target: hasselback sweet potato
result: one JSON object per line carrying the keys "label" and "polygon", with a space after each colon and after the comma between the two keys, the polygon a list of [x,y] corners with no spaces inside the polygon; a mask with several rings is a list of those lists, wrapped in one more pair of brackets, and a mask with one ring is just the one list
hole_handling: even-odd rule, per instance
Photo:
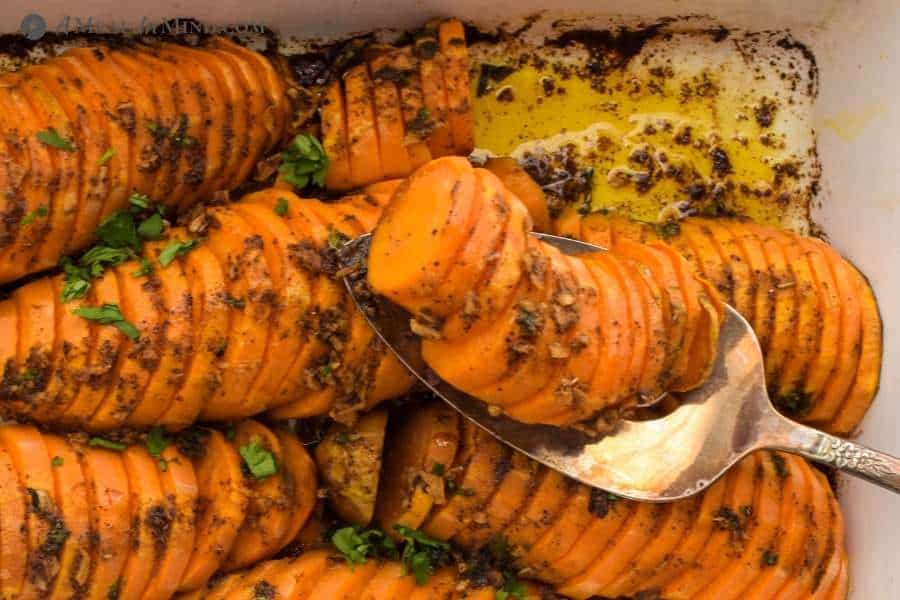
{"label": "hasselback sweet potato", "polygon": [[324,146],[331,163],[325,184],[330,190],[346,190],[393,177],[404,177],[433,157],[449,155],[467,155],[474,149],[474,121],[470,105],[469,61],[463,25],[455,19],[430,24],[418,33],[410,47],[384,49],[373,53],[363,63],[350,68],[328,86],[320,111]]}
{"label": "hasselback sweet potato", "polygon": [[[259,548],[251,560],[268,559],[293,540],[313,509],[317,489],[314,465],[292,432],[274,431],[250,420],[236,424],[236,435],[230,439],[218,431],[196,428],[170,439],[156,431],[143,440],[135,436],[116,441],[79,435],[67,437],[43,433],[27,425],[0,425],[0,528],[0,583],[4,597],[23,598],[169,599],[179,590],[201,589],[216,572],[238,569],[250,564],[235,553],[247,554],[249,548]],[[264,548],[250,542],[262,525],[267,533]],[[277,512],[285,513],[282,519],[269,518]]]}
{"label": "hasselback sweet potato", "polygon": [[[273,598],[297,600],[331,600],[357,598],[365,600],[384,600],[400,598],[463,600],[489,600],[495,598],[496,589],[483,583],[479,585],[465,580],[453,567],[445,567],[438,570],[421,585],[417,585],[414,575],[406,574],[400,562],[369,560],[363,565],[350,565],[339,555],[321,549],[308,551],[296,557],[265,562],[245,571],[230,575],[217,581],[206,589],[179,595],[178,600],[216,600],[228,598]],[[518,599],[533,600],[542,597],[535,586],[523,584]]]}
{"label": "hasselback sweet potato", "polygon": [[[333,203],[302,199],[285,190],[269,189],[249,194],[241,202],[208,208],[191,219],[195,231],[173,226],[165,239],[143,245],[146,269],[133,260],[108,268],[100,278],[90,280],[86,297],[65,303],[61,295],[66,276],[38,279],[15,290],[11,298],[0,302],[0,322],[8,334],[0,345],[3,375],[0,379],[0,404],[4,413],[93,431],[162,425],[174,431],[198,420],[225,420],[242,418],[269,410],[278,418],[304,417],[328,413],[349,422],[356,412],[409,389],[413,378],[380,343],[337,279],[337,254],[344,241],[371,230],[399,181],[376,184],[358,194]],[[84,310],[102,312],[90,321],[78,313]]]}
{"label": "hasselback sweet potato", "polygon": [[[374,291],[397,302],[414,314],[413,330],[423,336],[423,359],[446,381],[523,422],[569,425],[624,409],[669,390],[686,390],[701,384],[708,375],[715,353],[723,306],[687,261],[663,242],[622,242],[613,252],[571,257],[527,234],[531,224],[524,206],[489,170],[473,168],[465,158],[446,157],[426,163],[398,188],[373,234],[368,263],[368,279]],[[503,250],[506,240],[517,243],[508,253]]]}
{"label": "hasselback sweet potato", "polygon": [[[492,457],[510,452],[491,436],[465,420],[446,420],[432,403],[394,419],[385,446],[385,457],[393,465],[383,473],[379,494],[391,499],[431,492],[431,508],[419,513],[404,512],[404,525],[426,531],[472,552],[483,548],[493,541],[503,540],[515,558],[515,564],[533,577],[551,584],[559,594],[576,599],[596,597],[655,597],[680,599],[771,598],[846,598],[844,530],[841,512],[825,477],[796,456],[764,451],[748,456],[700,495],[674,503],[656,504],[634,502],[577,484],[525,458],[501,459],[497,468]],[[420,472],[428,445],[408,443],[421,432],[449,428],[446,433],[461,441],[460,451],[441,469],[448,493],[424,477],[411,475]],[[391,503],[379,501],[374,523],[390,532],[400,516]],[[482,475],[493,464],[492,478]],[[452,514],[455,521],[444,520],[443,514]],[[466,444],[473,444],[473,451],[463,451]]]}
{"label": "hasselback sweet potato", "polygon": [[244,181],[256,163],[283,139],[291,111],[286,82],[265,57],[224,39],[215,38],[198,48],[166,43],[117,47],[74,48],[41,64],[3,75],[0,87],[0,131],[4,137],[0,240],[0,284],[55,265],[61,256],[81,250],[90,243],[102,218],[126,206],[129,195],[135,192],[148,195],[167,208],[183,210],[221,190],[230,190]]}
{"label": "hasselback sweet potato", "polygon": [[579,219],[565,213],[555,224],[556,232],[617,249],[622,245],[659,240],[661,235],[705,276],[726,302],[732,305],[751,323],[763,349],[770,395],[778,408],[791,417],[830,432],[845,435],[856,431],[878,388],[882,353],[881,320],[872,288],[855,267],[823,241],[734,218],[687,218],[669,227],[655,228],[618,217],[594,214]]}

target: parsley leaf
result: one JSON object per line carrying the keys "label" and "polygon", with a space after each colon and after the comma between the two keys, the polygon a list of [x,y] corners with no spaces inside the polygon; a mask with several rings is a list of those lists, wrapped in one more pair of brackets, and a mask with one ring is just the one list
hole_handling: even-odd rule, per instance
{"label": "parsley leaf", "polygon": [[282,163],[278,169],[284,180],[301,189],[307,186],[311,181],[320,187],[324,185],[325,177],[330,163],[325,151],[318,139],[308,134],[298,134],[282,154]]}
{"label": "parsley leaf", "polygon": [[282,217],[286,215],[288,211],[288,200],[282,197],[279,197],[276,202],[274,209],[275,214]]}
{"label": "parsley leaf", "polygon": [[504,572],[504,582],[502,587],[495,592],[495,600],[508,600],[512,599],[521,600],[525,600],[527,593],[527,588],[512,572]]}
{"label": "parsley leaf", "polygon": [[350,238],[343,233],[332,227],[329,227],[327,242],[329,247],[333,249],[337,249],[344,245]]}
{"label": "parsley leaf", "polygon": [[74,264],[69,257],[63,257],[60,261],[60,265],[63,269],[65,275],[63,288],[61,294],[61,299],[64,304],[74,299],[85,297],[90,286],[90,274],[87,268]]}
{"label": "parsley leaf", "polygon": [[111,325],[117,328],[127,337],[133,341],[137,340],[140,335],[139,330],[131,323],[124,318],[117,304],[104,304],[101,306],[84,306],[74,309],[73,314],[89,320],[96,321],[104,325]]}
{"label": "parsley leaf", "polygon": [[362,530],[358,527],[349,526],[336,530],[331,537],[332,544],[339,550],[350,565],[364,564],[368,557],[378,556],[396,558],[398,554],[395,542],[381,531],[377,529]]}
{"label": "parsley leaf", "polygon": [[136,231],[142,240],[160,240],[165,229],[165,223],[162,216],[157,211],[140,223]]}
{"label": "parsley leaf", "polygon": [[176,257],[184,255],[199,244],[199,240],[195,239],[187,240],[173,240],[163,249],[158,258],[160,265],[166,267],[174,261]]}
{"label": "parsley leaf", "polygon": [[37,132],[36,137],[41,143],[69,152],[75,152],[76,150],[75,146],[68,140],[51,127],[44,131]]}
{"label": "parsley leaf", "polygon": [[162,453],[170,444],[170,440],[166,437],[164,429],[159,426],[154,426],[150,431],[146,440],[146,446],[149,453],[153,456],[158,458],[161,457]]}
{"label": "parsley leaf", "polygon": [[112,157],[116,155],[117,153],[116,149],[110,146],[104,153],[97,161],[98,166],[102,165],[109,161]]}
{"label": "parsley leaf", "polygon": [[125,211],[118,211],[109,215],[101,222],[96,231],[97,236],[105,245],[115,248],[132,248],[136,249],[140,248],[140,243],[133,215],[129,212]]}
{"label": "parsley leaf", "polygon": [[128,200],[131,205],[143,209],[148,209],[153,204],[151,199],[146,195],[135,192],[129,196]]}
{"label": "parsley leaf", "polygon": [[99,437],[91,437],[88,443],[90,447],[97,447],[117,451],[123,451],[126,449],[126,445]]}
{"label": "parsley leaf", "polygon": [[405,544],[401,557],[405,574],[412,573],[418,585],[423,585],[434,572],[435,568],[445,565],[449,558],[449,544],[432,538],[420,531],[400,525],[395,525],[395,530],[404,538]]}
{"label": "parsley leaf", "polygon": [[20,224],[21,226],[25,226],[29,225],[39,218],[43,218],[47,216],[49,211],[46,205],[42,205],[27,214],[21,219]]}
{"label": "parsley leaf", "polygon": [[278,472],[277,466],[273,454],[262,446],[258,440],[251,440],[248,444],[244,445],[239,448],[239,453],[252,475],[257,479],[263,479],[272,475]]}
{"label": "parsley leaf", "polygon": [[147,258],[141,258],[140,266],[137,270],[132,272],[131,275],[134,277],[151,276],[154,272],[153,266]]}

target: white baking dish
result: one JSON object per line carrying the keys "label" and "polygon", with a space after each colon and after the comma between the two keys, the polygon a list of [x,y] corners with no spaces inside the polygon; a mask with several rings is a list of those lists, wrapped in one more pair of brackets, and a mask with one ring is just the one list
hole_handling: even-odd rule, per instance
{"label": "white baking dish", "polygon": [[[897,155],[900,150],[900,71],[900,2],[890,0],[633,0],[628,2],[555,1],[552,11],[602,16],[601,22],[620,23],[650,22],[664,16],[703,15],[726,26],[753,30],[788,29],[814,51],[820,71],[820,89],[814,119],[823,171],[822,189],[812,215],[823,226],[833,244],[860,267],[873,283],[883,315],[886,341],[880,393],[861,429],[861,441],[900,456],[900,407],[892,402],[900,390],[900,337],[894,324],[900,320],[900,170]],[[207,0],[109,3],[101,0],[34,0],[28,3],[17,1],[0,3],[0,32],[17,32],[24,16],[38,13],[53,31],[63,23],[108,27],[135,26],[174,17],[194,17],[206,23],[260,25],[300,37],[333,35],[384,26],[403,27],[416,25],[435,15],[452,15],[489,25],[546,10],[551,4],[529,0],[330,0],[326,2]],[[897,498],[872,486],[844,479],[839,492],[847,514],[852,568],[852,599],[889,600],[900,597],[897,574],[900,569],[900,503]]]}

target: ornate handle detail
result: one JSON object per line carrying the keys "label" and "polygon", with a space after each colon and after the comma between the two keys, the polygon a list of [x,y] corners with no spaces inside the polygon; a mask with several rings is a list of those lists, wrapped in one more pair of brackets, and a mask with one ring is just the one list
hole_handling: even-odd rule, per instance
{"label": "ornate handle detail", "polygon": [[794,423],[782,418],[780,434],[771,446],[791,452],[798,453],[812,460],[829,465],[898,493],[900,493],[900,459],[851,441],[842,439],[811,428]]}

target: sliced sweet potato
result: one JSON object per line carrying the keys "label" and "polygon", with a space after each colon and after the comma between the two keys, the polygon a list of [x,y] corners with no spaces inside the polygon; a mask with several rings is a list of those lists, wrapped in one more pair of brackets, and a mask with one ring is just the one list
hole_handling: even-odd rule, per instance
{"label": "sliced sweet potato", "polygon": [[[86,298],[71,301],[64,307],[58,307],[56,314],[57,320],[58,342],[63,344],[63,351],[58,353],[57,363],[53,366],[57,374],[52,380],[47,392],[48,398],[57,398],[53,404],[57,415],[67,415],[83,384],[82,380],[90,353],[93,340],[90,322],[71,312],[85,303]],[[54,301],[58,302],[63,290],[64,281],[61,276],[53,279],[53,289]]]}
{"label": "sliced sweet potato", "polygon": [[241,469],[241,459],[236,449],[219,431],[209,429],[203,432],[206,437],[203,454],[200,458],[193,461],[197,481],[199,508],[196,514],[194,546],[179,585],[179,591],[187,591],[201,588],[220,567],[226,554],[230,550],[245,519],[245,512],[249,499],[249,491]]}
{"label": "sliced sweet potato", "polygon": [[711,279],[716,288],[750,324],[754,322],[754,313],[753,282],[749,265],[737,240],[732,231],[725,223],[709,220],[703,220],[700,227],[705,229],[707,235],[717,250],[724,265],[727,265],[729,279],[722,282]]}
{"label": "sliced sweet potato", "polygon": [[395,562],[380,564],[378,571],[366,586],[362,595],[362,600],[385,600],[395,598],[406,598],[413,592],[416,585],[415,578],[407,574],[403,566]]}
{"label": "sliced sweet potato", "polygon": [[361,416],[357,423],[351,427],[336,422],[332,424],[315,450],[315,459],[324,482],[329,491],[329,505],[343,521],[362,526],[368,525],[373,518],[380,474],[387,422],[387,411],[377,410]]}
{"label": "sliced sweet potato", "polygon": [[402,47],[386,55],[390,65],[398,72],[405,74],[407,80],[399,88],[401,107],[404,121],[405,141],[411,167],[415,169],[431,160],[432,154],[427,143],[427,137],[430,132],[428,114],[424,101],[421,77],[419,73],[418,59],[414,57],[413,53],[409,47]]}
{"label": "sliced sweet potato", "polygon": [[[460,453],[472,452],[471,458],[466,465],[455,464],[454,469],[462,467],[461,477],[454,480],[454,487],[448,490],[448,500],[433,511],[421,528],[427,535],[441,540],[451,539],[460,531],[466,527],[491,497],[496,488],[496,473],[503,461],[508,460],[508,449],[497,443],[491,435],[477,427],[465,426]],[[471,445],[471,450],[466,447]]]}
{"label": "sliced sweet potato", "polygon": [[[684,257],[694,264],[702,275],[716,286],[725,301],[730,304],[735,304],[735,288],[738,280],[732,272],[732,261],[725,260],[714,237],[714,231],[723,229],[712,220],[700,219],[686,219],[679,222],[680,234],[673,242]],[[694,253],[695,259],[691,260],[682,249],[679,242],[683,240]]]}
{"label": "sliced sweet potato", "polygon": [[194,423],[202,408],[202,396],[179,395],[186,373],[190,372],[193,355],[192,346],[195,336],[193,314],[193,298],[190,294],[190,287],[181,261],[174,261],[164,267],[158,262],[158,255],[166,246],[166,242],[152,242],[145,245],[145,251],[149,256],[155,271],[146,282],[159,286],[159,305],[156,310],[162,310],[164,317],[162,322],[164,331],[159,354],[159,362],[148,383],[142,398],[140,407],[134,412],[129,420],[132,425],[145,427],[157,423],[163,423],[174,429],[180,429]]}
{"label": "sliced sweet potato", "polygon": [[524,509],[508,527],[504,534],[511,547],[527,551],[550,527],[576,492],[578,486],[573,481],[553,470],[547,470],[540,475],[534,492]]}
{"label": "sliced sweet potato", "polygon": [[107,390],[106,396],[91,418],[88,428],[92,430],[107,430],[122,426],[125,422],[147,423],[147,413],[157,414],[159,409],[142,405],[141,400],[148,381],[159,364],[152,355],[159,352],[162,344],[161,317],[161,300],[159,290],[143,285],[143,281],[131,275],[134,265],[128,264],[111,269],[119,284],[119,308],[125,320],[134,325],[139,331],[139,339],[132,340],[120,332],[122,345],[116,361],[114,384],[105,386]]}
{"label": "sliced sweet potato", "polygon": [[84,597],[93,600],[105,600],[123,573],[131,548],[131,495],[128,483],[128,478],[121,456],[118,452],[94,447],[77,448],[85,478],[88,485],[93,531],[97,535],[94,550],[94,568]]}
{"label": "sliced sweet potato", "polygon": [[385,175],[379,151],[378,131],[376,125],[373,101],[374,92],[373,85],[366,64],[354,66],[343,74],[350,169],[352,184],[356,187],[384,179]]}
{"label": "sliced sweet potato", "polygon": [[[405,177],[413,170],[405,144],[405,130],[399,90],[396,83],[402,84],[403,74],[396,71],[389,64],[389,56],[381,55],[368,62],[373,84],[373,101],[375,121],[378,133],[379,152],[385,177]],[[400,82],[394,82],[399,78]]]}
{"label": "sliced sweet potato", "polygon": [[467,156],[475,147],[475,134],[474,119],[470,104],[469,57],[463,24],[458,19],[447,19],[438,25],[438,35],[441,53],[444,58],[444,84],[447,101],[447,120],[453,142],[454,154]]}
{"label": "sliced sweet potato", "polygon": [[750,278],[750,288],[754,297],[752,326],[768,363],[768,352],[774,329],[774,302],[770,301],[769,290],[773,288],[774,284],[767,260],[763,251],[761,242],[755,233],[748,228],[746,223],[740,222],[723,221],[722,225],[730,230],[738,245],[749,268]]}
{"label": "sliced sweet potato", "polygon": [[342,86],[340,81],[335,80],[327,87],[325,96],[320,110],[322,127],[322,143],[329,160],[329,167],[326,174],[326,185],[329,189],[346,190],[354,186],[350,166],[350,151],[348,133],[347,115]]}
{"label": "sliced sweet potato", "polygon": [[302,554],[300,557],[278,561],[279,565],[275,569],[266,579],[275,590],[276,598],[306,598],[327,569],[329,565],[330,559],[326,552],[315,551]]}
{"label": "sliced sweet potato", "polygon": [[821,335],[817,354],[804,378],[803,390],[818,400],[838,357],[841,322],[841,303],[836,282],[825,255],[816,244],[808,238],[800,237],[798,239],[809,262],[816,285],[816,293],[821,304]]}
{"label": "sliced sweet potato", "polygon": [[532,545],[519,561],[540,573],[547,566],[554,563],[565,555],[572,548],[591,521],[592,517],[589,508],[592,493],[590,488],[583,486],[578,486],[565,507],[557,516],[554,523],[546,533]]}
{"label": "sliced sweet potato", "polygon": [[[476,180],[472,168],[464,158],[448,157],[433,161],[416,171],[406,183],[398,189],[373,235],[369,257],[369,282],[377,292],[390,298],[415,303],[407,307],[414,312],[427,308],[434,311],[436,315],[449,314],[454,307],[445,306],[441,298],[434,298],[430,295],[441,283],[468,236],[471,211],[474,207]],[[402,255],[404,260],[396,259]]]}
{"label": "sliced sweet potato", "polygon": [[446,59],[440,52],[437,31],[426,27],[415,41],[414,52],[418,59],[423,101],[425,111],[424,116],[430,130],[426,141],[432,156],[436,158],[454,154],[455,149],[448,119],[448,101],[444,77]]}
{"label": "sliced sweet potato", "polygon": [[492,157],[485,162],[484,168],[493,173],[501,180],[505,188],[525,205],[530,215],[536,231],[549,233],[551,228],[549,212],[543,190],[519,164],[515,159],[507,157]]}
{"label": "sliced sweet potato", "polygon": [[262,238],[251,230],[248,224],[232,210],[222,207],[214,214],[223,229],[231,235],[212,235],[203,243],[214,253],[228,275],[226,295],[215,300],[229,307],[230,326],[226,342],[226,348],[221,358],[228,366],[222,374],[222,380],[201,416],[206,419],[221,419],[257,413],[266,407],[250,405],[246,393],[261,369],[269,338],[269,319],[272,311],[271,300],[273,294],[272,281],[264,255]]}
{"label": "sliced sweet potato", "polygon": [[140,598],[146,590],[157,568],[166,543],[166,539],[159,539],[159,531],[154,529],[155,520],[167,510],[166,499],[160,479],[160,461],[152,457],[143,446],[131,446],[121,454],[127,476],[131,499],[132,545],[121,576],[119,591],[122,598]]}
{"label": "sliced sweet potato", "polygon": [[352,569],[348,569],[345,564],[339,561],[332,563],[322,575],[317,584],[306,597],[310,600],[331,600],[339,598],[351,599],[359,597],[369,582],[375,575],[378,569],[377,564],[371,560],[362,565],[357,565]]}
{"label": "sliced sweet potato", "polygon": [[[180,453],[175,446],[170,445],[161,452],[161,459],[166,464],[166,468],[160,471],[160,479],[166,502],[164,519],[167,520],[167,531],[163,534],[164,540],[161,544],[162,553],[157,556],[158,562],[152,579],[148,586],[144,596],[145,600],[160,600],[171,597],[178,589],[192,553],[196,538],[195,507],[199,497],[198,483],[194,469],[189,459]],[[162,531],[155,531],[156,540]]]}
{"label": "sliced sweet potato", "polygon": [[8,451],[0,447],[0,540],[0,591],[5,597],[14,598],[19,597],[24,584],[28,554],[28,524],[27,508],[29,501],[25,487],[19,477],[19,472]]}
{"label": "sliced sweet potato", "polygon": [[444,490],[429,490],[429,483],[443,487],[443,480],[437,481],[424,478],[423,475],[434,475],[435,471],[445,471],[453,465],[459,445],[460,435],[459,417],[453,409],[442,403],[430,403],[397,419],[391,418],[389,432],[390,445],[386,451],[376,504],[374,520],[385,533],[393,534],[395,525],[403,525],[412,528],[419,528],[430,512],[436,501],[444,497]]}
{"label": "sliced sweet potato", "polygon": [[26,412],[44,412],[42,394],[53,374],[50,370],[54,363],[55,317],[56,305],[52,283],[49,279],[39,279],[14,290],[11,300],[17,304],[18,322],[18,357],[12,377],[19,381],[16,402]]}
{"label": "sliced sweet potato", "polygon": [[314,510],[318,498],[317,494],[318,490],[315,463],[293,432],[279,428],[275,433],[281,443],[283,471],[286,484],[292,489],[287,500],[290,506],[290,519],[278,543],[280,547],[285,547],[296,538]]}
{"label": "sliced sweet potato", "polygon": [[292,510],[287,501],[287,486],[281,442],[274,432],[255,421],[246,420],[236,425],[233,445],[238,449],[255,443],[273,455],[277,470],[274,474],[258,479],[251,474],[247,479],[249,490],[249,503],[246,510],[246,518],[223,564],[223,568],[229,571],[244,567],[262,559],[270,557],[280,549],[280,541],[291,520]]}

